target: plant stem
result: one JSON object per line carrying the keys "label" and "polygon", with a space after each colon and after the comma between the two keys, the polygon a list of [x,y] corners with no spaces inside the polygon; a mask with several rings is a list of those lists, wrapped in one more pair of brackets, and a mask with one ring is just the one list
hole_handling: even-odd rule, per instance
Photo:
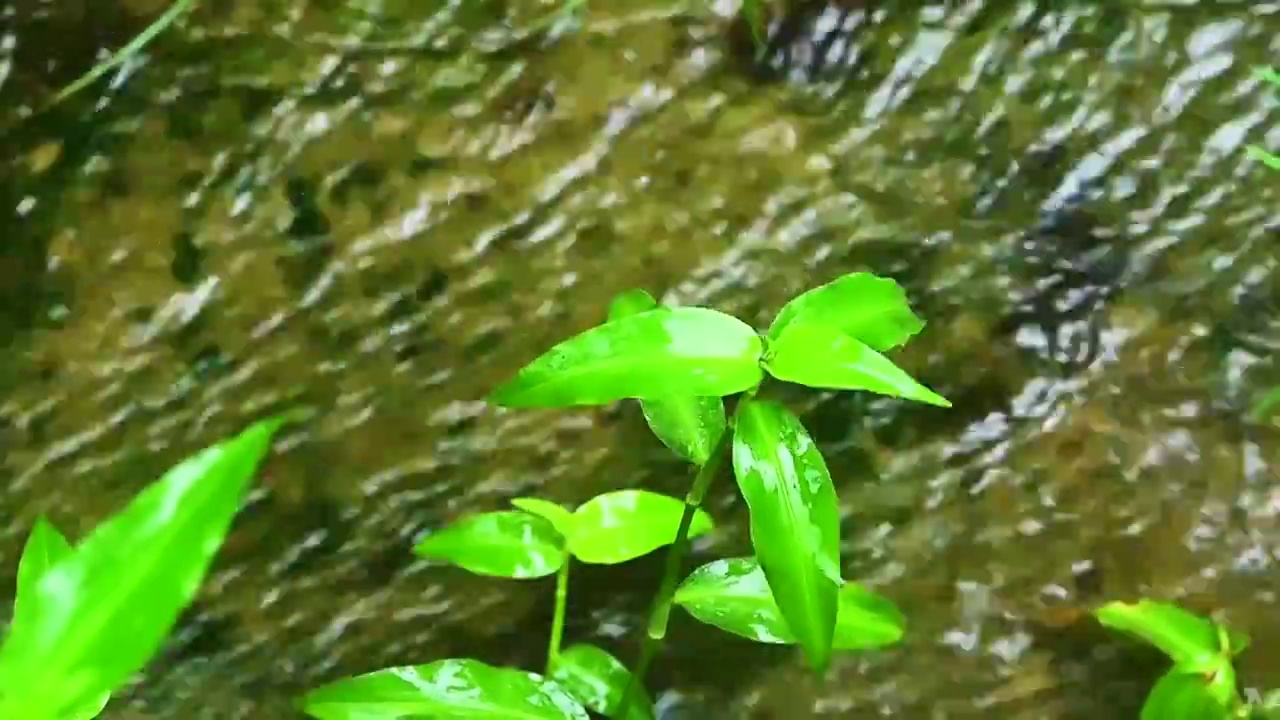
{"label": "plant stem", "polygon": [[547,654],[547,661],[546,674],[550,674],[559,655],[562,641],[565,620],[570,562],[570,558],[566,557],[556,576],[555,603],[553,618]]}
{"label": "plant stem", "polygon": [[176,0],[167,10],[132,40],[106,60],[92,68],[85,74],[61,90],[55,95],[50,104],[57,104],[85,88],[108,72],[126,62],[194,6],[194,0]]}
{"label": "plant stem", "polygon": [[685,504],[674,542],[667,555],[661,584],[651,607],[646,636],[643,640],[639,658],[613,717],[624,717],[637,688],[642,686],[645,675],[667,630],[671,601],[678,582],[681,568],[690,543],[689,533],[695,513],[701,505],[711,482],[718,473],[724,456],[730,445],[732,432],[726,429],[706,463],[699,467],[691,488],[685,499]]}

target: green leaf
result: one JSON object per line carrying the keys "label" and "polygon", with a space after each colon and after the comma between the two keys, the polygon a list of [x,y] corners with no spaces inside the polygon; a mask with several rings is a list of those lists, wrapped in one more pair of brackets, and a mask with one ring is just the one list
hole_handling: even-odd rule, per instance
{"label": "green leaf", "polygon": [[1255,404],[1251,412],[1254,419],[1260,422],[1266,420],[1276,409],[1280,409],[1280,386],[1276,386],[1263,394]]}
{"label": "green leaf", "polygon": [[44,516],[38,518],[28,538],[19,562],[14,603],[13,624],[23,623],[27,614],[35,612],[38,607],[35,596],[39,579],[57,562],[69,557],[73,552],[72,546],[66,539]]}
{"label": "green leaf", "polygon": [[[618,564],[640,557],[674,542],[685,505],[682,500],[642,490],[630,489],[600,494],[583,504],[573,513],[573,530],[569,537],[569,551],[582,562],[594,564]],[[700,509],[695,512],[689,532],[691,538],[704,534],[713,528],[712,518]]]}
{"label": "green leaf", "polygon": [[1240,654],[1250,646],[1251,642],[1250,636],[1245,632],[1218,626],[1220,640],[1219,645],[1222,654],[1227,657],[1234,657]]}
{"label": "green leaf", "polygon": [[562,651],[554,660],[549,674],[566,692],[588,709],[616,720],[651,720],[655,717],[653,704],[643,692],[634,692],[625,714],[619,716],[617,706],[632,676],[631,672],[618,660],[607,652],[594,646],[579,644]]}
{"label": "green leaf", "polygon": [[611,302],[608,313],[608,320],[616,320],[645,312],[659,307],[657,300],[648,292],[642,289],[630,289],[617,294]]}
{"label": "green leaf", "polygon": [[903,344],[923,328],[925,324],[912,311],[903,290],[895,281],[869,273],[861,272],[846,275],[795,297],[782,308],[767,332],[767,339],[776,341],[791,324],[798,322],[829,327],[882,352]]}
{"label": "green leaf", "polygon": [[282,420],[277,418],[256,423],[234,438],[213,446],[174,467],[81,541],[70,553],[45,570],[37,581],[20,623],[14,624],[0,652],[0,666],[6,671],[0,682],[0,716],[38,718],[84,712],[142,668],[158,648],[196,592],[243,499],[244,493]]}
{"label": "green leaf", "polygon": [[777,341],[771,344],[764,363],[768,372],[778,379],[818,388],[868,391],[943,407],[951,407],[951,403],[919,383],[885,357],[867,345],[830,327],[801,323],[792,323]]}
{"label": "green leaf", "polygon": [[93,720],[99,716],[105,708],[110,699],[110,693],[102,693],[98,699],[86,705],[78,710],[66,712],[60,716],[60,720]]}
{"label": "green leaf", "polygon": [[500,386],[491,396],[492,403],[513,407],[556,407],[605,404],[625,398],[666,399],[675,396],[725,396],[753,388],[763,377],[759,362],[763,347],[761,339],[751,327],[729,315],[704,307],[661,308],[611,321],[563,341],[522,369],[513,379]]}
{"label": "green leaf", "polygon": [[1280,170],[1280,157],[1267,151],[1260,146],[1254,145],[1248,145],[1246,149],[1247,154],[1254,159],[1261,162],[1270,168],[1276,170]]}
{"label": "green leaf", "polygon": [[[758,563],[754,557],[716,560],[693,571],[676,590],[673,600],[700,621],[739,636],[761,643],[794,644],[796,639],[780,612]],[[832,645],[835,650],[858,650],[882,647],[899,642],[905,631],[905,617],[891,601],[855,583],[844,583],[839,590],[837,616]]]}
{"label": "green leaf", "polygon": [[523,497],[511,500],[511,504],[518,509],[547,520],[560,535],[567,539],[573,530],[573,517],[572,512],[557,503],[534,497]]}
{"label": "green leaf", "polygon": [[1207,679],[1209,693],[1222,709],[1233,709],[1241,703],[1237,691],[1237,680],[1235,670],[1228,656],[1221,656],[1216,669],[1200,674],[1202,679]]}
{"label": "green leaf", "polygon": [[[19,562],[12,623],[16,624],[29,622],[28,616],[34,614],[39,607],[34,596],[39,579],[54,564],[72,555],[73,548],[63,535],[43,516],[38,518],[28,538]],[[63,714],[64,720],[90,720],[100,714],[110,699],[110,692],[104,692],[83,707]],[[7,671],[0,669],[0,677],[7,675]]]}
{"label": "green leaf", "polygon": [[1266,720],[1280,720],[1280,690],[1273,689],[1269,691],[1264,695],[1259,704],[1255,705],[1255,709],[1261,713]]}
{"label": "green leaf", "polygon": [[1140,720],[1229,720],[1232,716],[1229,706],[1217,698],[1203,675],[1180,672],[1176,668],[1163,675],[1148,695],[1140,714]]}
{"label": "green leaf", "polygon": [[1166,654],[1181,670],[1193,671],[1214,667],[1219,658],[1220,642],[1217,626],[1211,621],[1186,611],[1173,604],[1145,599],[1133,603],[1112,601],[1095,610],[1094,614],[1103,625],[1146,641]]}
{"label": "green leaf", "polygon": [[726,417],[723,399],[719,397],[682,397],[666,400],[641,400],[642,410],[647,423],[657,438],[667,447],[683,459],[695,465],[701,466],[707,462],[726,429]]}
{"label": "green leaf", "polygon": [[445,659],[424,665],[389,668],[335,682],[310,692],[301,701],[303,712],[318,720],[408,720],[421,717],[442,720],[589,720],[586,710],[556,683],[538,675],[514,669],[494,667],[472,659]]}
{"label": "green leaf", "polygon": [[425,558],[445,561],[478,575],[519,579],[539,578],[556,573],[565,560],[564,540],[548,520],[525,512],[505,511],[479,514],[461,520],[421,540],[414,548],[415,553]]}
{"label": "green leaf", "polygon": [[[657,438],[680,457],[696,465],[702,465],[708,460],[726,429],[726,418],[723,400],[719,397],[674,396],[666,399],[641,400],[640,404],[647,423]],[[609,320],[614,321],[657,308],[657,302],[644,290],[630,290],[616,296],[610,307]]]}
{"label": "green leaf", "polygon": [[733,443],[733,466],[740,489],[749,508],[752,544],[779,610],[798,639],[813,669],[823,673],[829,660],[838,606],[840,525],[838,500],[823,458],[798,418],[778,403],[748,399],[738,408]]}

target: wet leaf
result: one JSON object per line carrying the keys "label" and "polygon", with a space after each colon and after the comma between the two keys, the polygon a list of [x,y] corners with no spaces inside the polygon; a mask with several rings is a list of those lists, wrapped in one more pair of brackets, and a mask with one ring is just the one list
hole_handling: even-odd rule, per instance
{"label": "wet leaf", "polygon": [[1095,615],[1104,626],[1132,635],[1149,643],[1163,652],[1181,669],[1190,671],[1214,667],[1219,658],[1220,642],[1217,626],[1211,621],[1168,603],[1144,599],[1134,603],[1110,602],[1095,610]]}
{"label": "wet leaf", "polygon": [[[573,513],[573,529],[569,537],[569,551],[582,562],[597,564],[616,564],[632,560],[674,542],[685,505],[682,500],[642,490],[630,489],[601,494],[587,501]],[[704,534],[713,528],[711,517],[700,509],[695,512],[689,532],[691,538]]]}
{"label": "wet leaf", "polygon": [[[707,461],[726,429],[726,417],[723,400],[719,397],[675,396],[669,398],[641,400],[640,404],[647,423],[657,438],[666,446],[682,458],[696,465],[702,465]],[[657,302],[644,290],[631,290],[618,295],[611,304],[609,319],[617,320],[657,308]]]}
{"label": "wet leaf", "polygon": [[554,661],[549,674],[566,692],[588,709],[616,720],[651,720],[655,717],[652,703],[644,692],[633,692],[625,714],[619,714],[617,706],[631,678],[631,673],[622,663],[609,653],[597,647],[579,644],[562,651]]}
{"label": "wet leaf", "polygon": [[768,330],[767,339],[775,342],[791,324],[798,322],[832,328],[859,341],[875,350],[883,352],[903,344],[924,327],[924,322],[913,313],[903,290],[894,280],[869,273],[862,272],[848,274],[828,283],[807,291],[789,301],[780,311]]}
{"label": "wet leaf", "polygon": [[[14,603],[12,624],[29,622],[25,617],[37,611],[38,605],[34,598],[38,581],[49,568],[72,554],[73,548],[62,534],[45,517],[39,517],[29,535],[19,562]],[[104,692],[80,709],[63,713],[64,720],[90,720],[100,714],[110,700],[110,692]],[[0,668],[0,677],[4,677],[8,672]]]}
{"label": "wet leaf", "polygon": [[523,368],[515,377],[495,390],[490,399],[496,404],[514,407],[556,407],[605,404],[625,398],[666,399],[676,396],[724,396],[752,388],[763,378],[759,363],[763,341],[750,326],[729,315],[705,307],[660,308],[603,324],[563,341]]}
{"label": "wet leaf", "polygon": [[[797,641],[782,616],[756,559],[748,557],[717,560],[693,571],[676,590],[673,600],[700,621],[736,635],[758,642],[791,645]],[[891,601],[855,583],[844,583],[839,590],[837,618],[831,647],[837,650],[860,650],[886,646],[899,642],[905,631],[905,617]]]}
{"label": "wet leaf", "polygon": [[84,712],[138,671],[154,654],[196,592],[243,499],[244,493],[282,420],[274,419],[254,424],[233,439],[214,445],[174,467],[81,541],[70,554],[55,562],[40,575],[19,623],[14,624],[0,652],[0,666],[6,671],[0,682],[0,716],[38,718]]}
{"label": "wet leaf", "polygon": [[1148,695],[1140,714],[1141,720],[1229,720],[1231,713],[1226,705],[1213,695],[1205,678],[1198,674],[1188,674],[1175,669],[1162,676]]}
{"label": "wet leaf", "polygon": [[526,512],[504,511],[479,514],[465,518],[421,540],[413,549],[420,557],[445,561],[478,575],[518,579],[529,579],[547,576],[557,572],[565,560],[564,540],[548,520]]}
{"label": "wet leaf", "polygon": [[798,418],[779,404],[749,399],[738,408],[733,443],[733,464],[738,484],[749,509],[752,541],[755,553],[781,613],[799,641],[813,669],[824,672],[829,659],[837,613],[839,584],[839,507],[834,487],[822,456]]}
{"label": "wet leaf", "polygon": [[771,344],[764,363],[768,372],[778,379],[818,388],[868,391],[943,407],[952,407],[950,402],[922,385],[888,359],[865,344],[830,327],[793,322],[777,341]]}
{"label": "wet leaf", "polygon": [[562,537],[567,538],[572,533],[573,525],[573,516],[571,511],[557,503],[538,498],[526,497],[513,499],[510,504],[523,511],[547,520]]}
{"label": "wet leaf", "polygon": [[318,720],[408,720],[421,717],[437,720],[588,720],[587,711],[556,683],[533,673],[492,666],[472,659],[446,659],[419,666],[394,667],[338,681],[312,691],[301,699],[303,712]]}
{"label": "wet leaf", "polygon": [[38,582],[45,572],[57,562],[71,556],[73,548],[63,535],[43,516],[36,521],[25,545],[19,562],[14,603],[13,618],[14,624],[25,622],[24,616],[35,612],[37,605],[35,596]]}
{"label": "wet leaf", "polygon": [[657,438],[667,447],[683,459],[695,465],[701,466],[707,462],[726,429],[726,417],[723,400],[718,397],[688,397],[665,400],[651,400],[641,401],[642,410],[647,423]]}

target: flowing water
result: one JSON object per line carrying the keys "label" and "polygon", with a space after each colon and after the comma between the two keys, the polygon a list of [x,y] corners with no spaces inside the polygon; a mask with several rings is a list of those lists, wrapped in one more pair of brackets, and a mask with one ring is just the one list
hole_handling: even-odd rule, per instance
{"label": "flowing water", "polygon": [[[160,1],[10,0],[3,15],[4,213],[0,234],[0,595],[9,596],[24,532],[41,512],[77,537],[182,456],[275,408],[302,401],[320,413],[285,436],[199,600],[142,681],[119,695],[104,718],[290,718],[295,694],[341,675],[459,655],[537,667],[552,606],[548,583],[490,581],[413,559],[412,539],[465,513],[503,508],[512,496],[535,493],[568,503],[624,486],[681,494],[689,472],[650,437],[635,405],[561,412],[497,411],[482,402],[486,391],[557,340],[600,321],[614,292],[639,285],[671,302],[711,304],[762,326],[791,294],[857,269],[896,277],[930,325],[897,360],[956,404],[948,411],[881,398],[795,392],[790,398],[826,453],[844,503],[845,572],[899,601],[912,623],[900,648],[839,657],[826,684],[810,679],[794,650],[754,645],[699,625],[679,612],[651,682],[666,718],[1133,718],[1162,661],[1081,617],[1092,603],[1147,594],[1218,612],[1255,636],[1242,668],[1246,686],[1279,686],[1280,430],[1248,417],[1250,401],[1280,379],[1280,176],[1245,158],[1244,144],[1280,145],[1280,101],[1251,71],[1280,57],[1280,2],[797,2],[773,19],[760,52],[724,2],[593,2],[580,23],[535,0],[208,2],[141,57],[51,112],[23,121],[23,114],[164,11]],[[567,639],[595,642],[632,659],[661,558],[575,573]],[[692,561],[748,552],[744,507],[726,476],[708,501],[722,527]]]}

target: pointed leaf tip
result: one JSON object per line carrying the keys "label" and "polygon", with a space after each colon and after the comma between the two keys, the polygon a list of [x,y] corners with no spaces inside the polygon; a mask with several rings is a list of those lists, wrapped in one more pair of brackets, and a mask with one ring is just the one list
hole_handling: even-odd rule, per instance
{"label": "pointed leaf tip", "polygon": [[547,519],[525,511],[502,511],[474,515],[458,521],[422,539],[413,549],[420,557],[447,562],[474,574],[515,579],[533,579],[555,574],[565,561],[564,539]]}
{"label": "pointed leaf tip", "polygon": [[827,327],[849,336],[882,353],[905,343],[924,327],[924,322],[912,311],[904,290],[892,279],[865,272],[854,272],[802,293],[784,305],[767,331],[767,339],[776,341],[791,324],[798,322]]}
{"label": "pointed leaf tip", "polygon": [[749,509],[752,544],[779,610],[798,639],[812,667],[820,673],[825,670],[831,653],[841,582],[839,562],[840,529],[839,506],[832,480],[820,453],[798,418],[784,407],[772,402],[747,399],[738,409],[733,444],[733,466],[738,484]]}
{"label": "pointed leaf tip", "polygon": [[676,396],[726,396],[754,387],[763,376],[758,362],[763,351],[762,339],[752,328],[736,318],[706,307],[659,308],[605,323],[559,343],[519,371],[514,378],[498,387],[490,396],[491,402],[510,407],[559,407],[606,404],[626,398],[664,399]]}
{"label": "pointed leaf tip", "polygon": [[867,345],[830,327],[797,322],[790,325],[780,338],[771,344],[765,359],[767,371],[778,379],[817,388],[844,390],[864,390],[941,407],[952,407],[948,400],[921,384],[887,358]]}

